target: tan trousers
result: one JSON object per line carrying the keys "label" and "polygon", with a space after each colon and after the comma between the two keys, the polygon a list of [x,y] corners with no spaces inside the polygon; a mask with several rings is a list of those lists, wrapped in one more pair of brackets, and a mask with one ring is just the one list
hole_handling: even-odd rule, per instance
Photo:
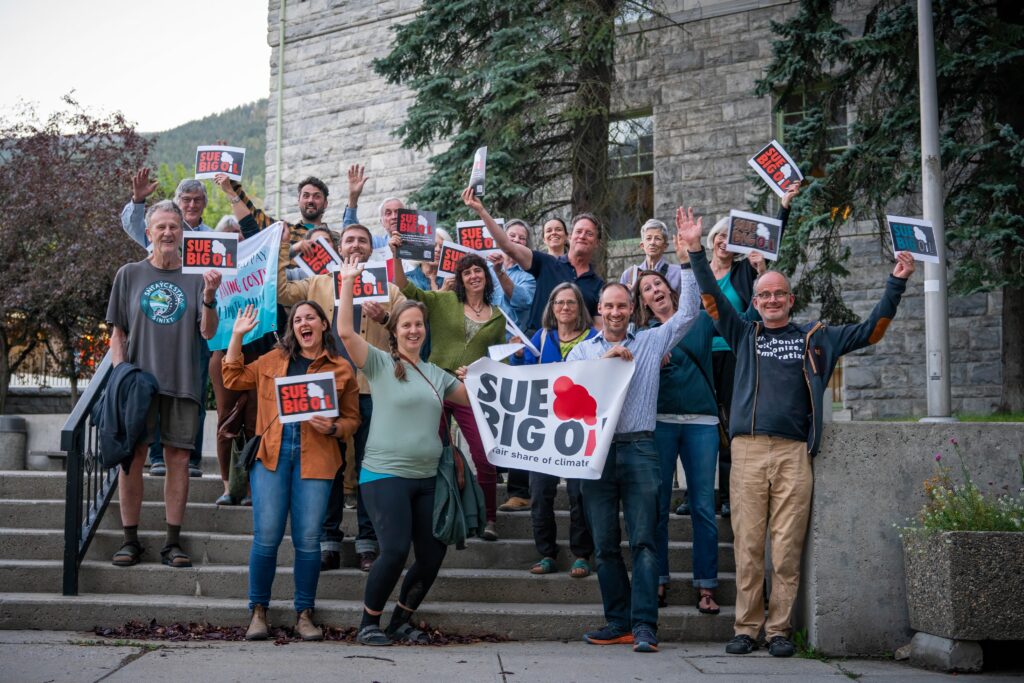
{"label": "tan trousers", "polygon": [[[734,632],[756,639],[763,624],[768,640],[777,635],[790,636],[791,615],[799,584],[801,558],[808,522],[813,483],[813,470],[805,442],[770,436],[736,436],[732,441],[732,466],[730,481],[737,591]],[[765,531],[770,531],[773,572],[767,621],[764,613]]]}

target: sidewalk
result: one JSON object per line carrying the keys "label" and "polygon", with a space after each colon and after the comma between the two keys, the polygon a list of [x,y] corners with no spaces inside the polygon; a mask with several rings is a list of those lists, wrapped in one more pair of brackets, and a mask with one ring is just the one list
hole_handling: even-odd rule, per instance
{"label": "sidewalk", "polygon": [[[775,681],[900,681],[921,682],[951,680],[951,676],[914,669],[899,662],[872,660],[823,661],[796,658],[774,659],[762,651],[748,656],[726,656],[722,644],[695,644],[665,643],[660,653],[644,655],[633,653],[627,646],[595,647],[581,643],[521,642],[439,647],[399,646],[372,648],[333,642],[288,644],[223,642],[171,643],[163,641],[107,641],[90,633],[41,631],[0,631],[0,679],[20,683],[79,681],[144,681],[148,683],[192,681],[243,682],[258,680],[344,681],[384,683],[438,681],[517,683],[535,682],[700,681],[728,682],[770,677]],[[956,681],[1019,680],[1018,674],[956,675]]]}

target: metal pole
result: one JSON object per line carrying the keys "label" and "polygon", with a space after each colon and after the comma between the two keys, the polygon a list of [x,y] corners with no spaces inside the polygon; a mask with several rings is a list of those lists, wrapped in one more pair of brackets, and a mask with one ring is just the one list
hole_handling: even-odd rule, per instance
{"label": "metal pole", "polygon": [[939,139],[932,0],[918,0],[919,82],[920,98],[922,187],[923,217],[933,225],[939,264],[925,263],[924,270],[927,388],[928,421],[947,421],[951,419],[949,343],[947,297],[947,278],[944,230],[943,186]]}
{"label": "metal pole", "polygon": [[284,67],[285,39],[286,0],[281,0],[279,16],[278,59],[278,74],[275,129],[276,133],[275,170],[276,192],[275,214],[279,219],[282,215],[282,145],[283,111]]}

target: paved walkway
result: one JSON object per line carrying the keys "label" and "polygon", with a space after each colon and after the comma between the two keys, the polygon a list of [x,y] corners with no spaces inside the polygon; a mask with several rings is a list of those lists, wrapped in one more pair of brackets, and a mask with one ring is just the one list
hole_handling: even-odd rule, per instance
{"label": "paved walkway", "polygon": [[[395,646],[388,648],[371,648],[335,642],[290,644],[221,642],[173,643],[158,641],[108,641],[86,632],[0,631],[0,680],[20,683],[80,681],[98,682],[143,681],[147,683],[192,681],[243,682],[262,680],[373,682],[385,683],[442,681],[518,683],[551,681],[556,683],[638,681],[711,681],[718,683],[764,679],[775,681],[908,681],[912,683],[954,679],[950,676],[914,669],[899,662],[871,660],[821,661],[801,658],[775,659],[762,652],[746,656],[727,656],[721,644],[665,644],[659,654],[637,655],[624,646],[597,647],[579,643],[523,642],[432,647]],[[1020,680],[1012,674],[958,675],[955,681]]]}

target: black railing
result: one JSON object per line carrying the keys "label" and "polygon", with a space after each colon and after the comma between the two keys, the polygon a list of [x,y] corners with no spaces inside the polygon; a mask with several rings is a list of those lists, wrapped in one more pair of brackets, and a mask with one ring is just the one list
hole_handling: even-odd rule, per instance
{"label": "black railing", "polygon": [[63,595],[78,595],[79,568],[117,486],[119,467],[104,468],[100,458],[97,431],[91,420],[92,407],[99,399],[108,381],[113,366],[109,350],[62,428],[61,449],[67,454],[67,468],[64,547]]}

